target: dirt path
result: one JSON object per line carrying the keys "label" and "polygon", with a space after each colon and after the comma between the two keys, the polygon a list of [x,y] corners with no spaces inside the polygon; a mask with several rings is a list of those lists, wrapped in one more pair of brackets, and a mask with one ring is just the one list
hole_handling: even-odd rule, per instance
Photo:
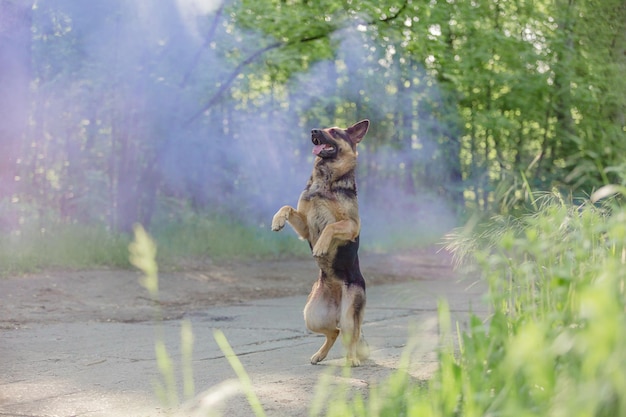
{"label": "dirt path", "polygon": [[[153,320],[153,303],[147,292],[139,283],[140,273],[135,271],[102,269],[82,271],[53,271],[21,277],[0,279],[0,329],[18,329],[30,323],[91,322],[120,322],[129,323]],[[264,261],[197,265],[184,271],[160,273],[160,296],[166,319],[177,319],[190,312],[214,306],[227,305],[246,301],[297,295],[307,295],[317,275],[316,264],[310,259]],[[368,286],[402,282],[451,275],[449,256],[432,249],[424,249],[394,255],[368,254],[362,255],[362,267]]]}
{"label": "dirt path", "polygon": [[[313,260],[267,261],[198,266],[184,271],[160,273],[161,306],[165,317],[162,334],[175,362],[180,363],[180,330],[182,317],[192,323],[195,337],[193,365],[197,391],[218,387],[228,390],[222,383],[235,375],[213,339],[213,329],[222,328],[249,374],[266,411],[271,416],[307,416],[320,376],[346,382],[357,391],[366,395],[370,385],[382,380],[397,368],[412,322],[418,321],[421,350],[415,358],[414,377],[427,378],[436,366],[435,347],[438,341],[436,313],[438,297],[450,298],[453,314],[464,316],[481,294],[476,288],[467,291],[467,283],[460,284],[451,268],[448,256],[429,249],[392,255],[366,254],[362,255],[362,267],[368,283],[368,302],[364,329],[372,350],[371,358],[347,378],[341,373],[342,353],[340,347],[334,347],[327,361],[319,366],[308,365],[308,357],[320,346],[320,338],[307,333],[302,320],[302,307],[317,272]],[[155,331],[154,304],[140,284],[138,272],[119,270],[55,272],[0,280],[0,416],[40,417],[65,416],[113,417],[122,416],[161,416],[170,414],[159,406],[154,394],[153,384],[160,376],[154,356]],[[245,396],[239,395],[222,402],[225,415],[252,415]]]}

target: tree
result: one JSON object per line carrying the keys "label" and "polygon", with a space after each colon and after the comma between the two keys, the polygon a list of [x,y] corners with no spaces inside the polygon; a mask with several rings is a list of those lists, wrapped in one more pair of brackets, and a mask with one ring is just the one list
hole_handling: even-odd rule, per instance
{"label": "tree", "polygon": [[[0,0],[0,149],[0,200],[2,205],[6,207],[14,202],[15,194],[18,190],[19,178],[17,166],[20,157],[26,129],[29,109],[29,85],[31,77],[30,54],[31,39],[30,35],[32,2],[23,0]],[[3,227],[12,228],[16,226],[16,214],[10,208],[3,217]]]}

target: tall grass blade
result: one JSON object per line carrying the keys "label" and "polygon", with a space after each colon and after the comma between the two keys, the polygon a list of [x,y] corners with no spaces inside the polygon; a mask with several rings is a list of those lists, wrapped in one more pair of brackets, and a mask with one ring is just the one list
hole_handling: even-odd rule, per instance
{"label": "tall grass blade", "polygon": [[258,398],[255,393],[249,376],[230,345],[226,337],[222,331],[217,328],[214,332],[214,337],[218,345],[223,353],[240,381],[242,389],[256,417],[265,417],[265,413],[259,399]]}
{"label": "tall grass blade", "polygon": [[193,372],[193,349],[194,337],[191,323],[187,320],[182,322],[181,331],[181,357],[182,367],[183,389],[183,394],[185,399],[188,400],[194,397],[195,391]]}
{"label": "tall grass blade", "polygon": [[140,283],[148,292],[151,298],[155,303],[155,354],[158,368],[161,376],[161,381],[155,382],[157,394],[164,404],[170,407],[178,406],[179,402],[177,391],[176,380],[173,362],[168,352],[164,342],[165,338],[163,326],[162,322],[163,314],[159,301],[159,286],[158,267],[156,261],[157,250],[156,245],[152,239],[141,225],[135,225],[134,230],[134,240],[130,243],[129,248],[130,255],[129,259],[132,264],[144,273],[140,279]]}
{"label": "tall grass blade", "polygon": [[598,201],[617,194],[621,194],[622,196],[626,196],[626,187],[612,184],[608,185],[605,185],[593,193],[590,198],[591,202],[594,203],[598,202]]}

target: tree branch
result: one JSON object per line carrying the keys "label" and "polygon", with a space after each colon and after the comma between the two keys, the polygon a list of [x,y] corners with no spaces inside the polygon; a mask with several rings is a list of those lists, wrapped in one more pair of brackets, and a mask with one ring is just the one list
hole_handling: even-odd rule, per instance
{"label": "tree branch", "polygon": [[224,94],[245,66],[250,64],[267,51],[278,48],[286,44],[282,42],[277,42],[261,49],[252,54],[238,65],[230,74],[226,80],[204,106],[187,120],[183,126],[187,126],[194,122],[194,121],[218,102],[222,94]]}
{"label": "tree branch", "polygon": [[204,49],[209,46],[214,36],[220,19],[224,8],[224,3],[223,3],[216,12],[211,26],[208,32],[202,45],[195,55],[193,59],[191,64],[183,77],[179,85],[182,89],[185,87],[193,71],[197,65]]}
{"label": "tree branch", "polygon": [[[269,51],[286,46],[318,40],[329,36],[341,28],[333,28],[327,32],[299,39],[282,42],[276,42],[254,52],[241,62],[232,71],[224,82],[203,107],[186,120],[183,125],[188,126],[200,117],[204,113],[216,104],[224,93],[228,90],[233,82],[246,66],[250,64]],[[399,17],[408,5],[408,0],[405,1],[395,14],[384,19],[374,19],[365,23],[369,26],[379,23],[387,23],[392,21]]]}
{"label": "tree branch", "polygon": [[226,92],[237,77],[242,71],[244,67],[252,63],[265,53],[271,50],[290,45],[318,40],[328,36],[329,34],[334,32],[334,30],[328,33],[320,34],[296,40],[284,42],[276,42],[258,50],[253,53],[240,63],[237,66],[229,75],[226,80],[202,108],[190,117],[184,124],[184,126],[188,126],[204,113],[216,104],[224,93]]}
{"label": "tree branch", "polygon": [[408,5],[408,0],[405,0],[401,7],[398,10],[394,15],[386,17],[385,19],[372,20],[369,24],[369,25],[373,25],[377,23],[387,23],[392,21],[399,17],[406,8]]}

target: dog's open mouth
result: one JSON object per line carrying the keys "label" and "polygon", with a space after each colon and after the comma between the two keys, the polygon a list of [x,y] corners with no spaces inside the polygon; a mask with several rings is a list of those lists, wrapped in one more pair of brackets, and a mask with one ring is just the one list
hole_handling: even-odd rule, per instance
{"label": "dog's open mouth", "polygon": [[335,145],[329,142],[328,138],[325,137],[323,133],[318,130],[313,132],[312,138],[312,142],[314,146],[312,152],[315,155],[322,158],[327,158],[332,157],[336,155],[337,149]]}
{"label": "dog's open mouth", "polygon": [[313,148],[312,153],[318,156],[323,152],[327,153],[331,153],[335,151],[335,147],[329,144],[325,144],[321,143],[320,144],[316,144]]}

